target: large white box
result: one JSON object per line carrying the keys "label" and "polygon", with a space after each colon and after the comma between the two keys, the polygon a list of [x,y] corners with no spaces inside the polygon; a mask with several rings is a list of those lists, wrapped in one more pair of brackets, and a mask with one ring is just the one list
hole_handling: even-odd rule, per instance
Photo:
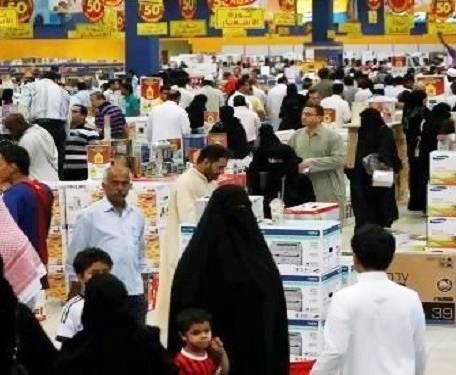
{"label": "large white box", "polygon": [[430,155],[430,184],[437,185],[456,185],[456,151],[433,151]]}
{"label": "large white box", "polygon": [[[264,223],[260,224],[260,228],[277,265],[281,275],[323,275],[338,268],[340,264],[341,244],[341,226],[339,222],[335,221],[309,221],[286,221],[279,225],[268,225]],[[192,237],[195,227],[194,225],[182,224],[180,234],[181,252],[183,252]]]}
{"label": "large white box", "polygon": [[[258,221],[264,220],[264,208],[263,204],[264,198],[263,196],[249,196],[250,201],[252,205],[252,210],[254,214]],[[204,197],[196,200],[196,214],[197,222],[201,218],[208,203],[211,197]]]}
{"label": "large white box", "polygon": [[427,246],[430,248],[456,248],[456,217],[429,217],[427,223],[427,231],[428,239]]}
{"label": "large white box", "polygon": [[340,211],[338,203],[309,202],[297,206],[291,207],[285,209],[285,214],[287,219],[302,220],[338,220]]}
{"label": "large white box", "polygon": [[282,279],[287,306],[287,314],[289,320],[322,320],[326,319],[327,310],[329,306],[333,294],[339,290],[341,286],[341,267],[335,270],[322,276],[282,276]]}
{"label": "large white box", "polygon": [[427,202],[427,215],[432,217],[436,217],[440,216],[445,217],[456,217],[456,185],[428,185]]}
{"label": "large white box", "polygon": [[324,322],[317,320],[294,320],[289,322],[289,326],[290,360],[292,362],[299,362],[316,359],[323,349],[323,336]]}
{"label": "large white box", "polygon": [[341,244],[341,227],[339,222],[335,221],[303,221],[300,220],[296,221],[287,221],[279,226],[260,225],[262,232],[281,274],[286,275],[322,275],[338,268],[340,264]]}

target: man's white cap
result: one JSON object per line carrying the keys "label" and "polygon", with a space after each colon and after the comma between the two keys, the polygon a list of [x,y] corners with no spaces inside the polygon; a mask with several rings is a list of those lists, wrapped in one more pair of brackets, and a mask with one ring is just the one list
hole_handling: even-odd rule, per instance
{"label": "man's white cap", "polygon": [[447,71],[447,75],[452,78],[456,78],[456,68],[449,68]]}

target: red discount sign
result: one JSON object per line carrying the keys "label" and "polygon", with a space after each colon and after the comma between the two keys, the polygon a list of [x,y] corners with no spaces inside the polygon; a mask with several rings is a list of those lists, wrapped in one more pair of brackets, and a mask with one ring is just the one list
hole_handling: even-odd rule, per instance
{"label": "red discount sign", "polygon": [[413,7],[414,3],[414,0],[387,0],[387,5],[388,3],[389,7],[393,13],[400,13],[405,12],[409,10]]}
{"label": "red discount sign", "polygon": [[454,0],[433,0],[432,4],[431,5],[431,14],[438,20],[445,20],[449,18],[452,13],[454,13],[455,9],[455,5]]}
{"label": "red discount sign", "polygon": [[33,0],[3,0],[1,1],[0,2],[0,6],[3,7],[15,7],[17,11],[18,17],[18,21],[21,23],[25,23],[30,21],[33,11]]}
{"label": "red discount sign", "polygon": [[182,18],[187,19],[191,19],[195,17],[197,6],[197,0],[179,0],[179,5],[180,11]]}
{"label": "red discount sign", "polygon": [[367,1],[367,5],[369,10],[379,10],[381,7],[383,3],[383,0],[365,0]]}
{"label": "red discount sign", "polygon": [[[254,4],[256,0],[209,0],[207,1],[209,9],[214,13],[216,8],[221,7],[235,7],[246,6]],[[285,2],[294,1],[296,0],[285,0]]]}
{"label": "red discount sign", "polygon": [[297,0],[279,0],[279,6],[282,12],[295,12],[296,10],[296,4]]}
{"label": "red discount sign", "polygon": [[92,22],[96,22],[102,20],[104,15],[104,2],[101,0],[83,0],[82,3],[82,8],[84,16],[90,21]]}
{"label": "red discount sign", "polygon": [[124,1],[125,0],[104,0],[104,4],[105,6],[114,7],[120,6]]}
{"label": "red discount sign", "polygon": [[139,4],[138,13],[139,11],[139,16],[143,21],[148,22],[158,22],[163,18],[165,10],[163,0],[140,0],[138,6]]}

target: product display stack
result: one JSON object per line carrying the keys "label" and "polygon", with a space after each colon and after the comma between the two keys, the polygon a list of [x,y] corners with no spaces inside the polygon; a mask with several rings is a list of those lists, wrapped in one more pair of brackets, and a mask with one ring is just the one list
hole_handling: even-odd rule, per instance
{"label": "product display stack", "polygon": [[[292,363],[315,360],[322,349],[323,341],[323,327],[331,297],[335,292],[341,288],[341,223],[337,221],[313,219],[315,220],[297,220],[283,221],[276,224],[260,223],[260,228],[281,274],[286,298],[289,327],[290,351],[290,359]],[[196,226],[181,225],[181,250],[185,249],[193,234]]]}

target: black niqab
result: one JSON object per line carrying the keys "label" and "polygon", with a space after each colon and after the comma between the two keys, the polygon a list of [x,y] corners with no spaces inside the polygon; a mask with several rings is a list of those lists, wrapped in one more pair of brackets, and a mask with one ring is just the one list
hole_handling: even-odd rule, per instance
{"label": "black niqab", "polygon": [[214,192],[189,244],[180,259],[174,278],[172,287],[168,349],[174,353],[180,349],[181,345],[175,320],[178,313],[188,307],[198,307],[207,310],[213,317],[213,332],[223,340],[231,365],[230,375],[260,374],[265,375],[289,375],[289,348],[286,307],[283,289],[279,273],[251,209],[251,204],[245,191],[237,186],[228,185],[219,188]]}

